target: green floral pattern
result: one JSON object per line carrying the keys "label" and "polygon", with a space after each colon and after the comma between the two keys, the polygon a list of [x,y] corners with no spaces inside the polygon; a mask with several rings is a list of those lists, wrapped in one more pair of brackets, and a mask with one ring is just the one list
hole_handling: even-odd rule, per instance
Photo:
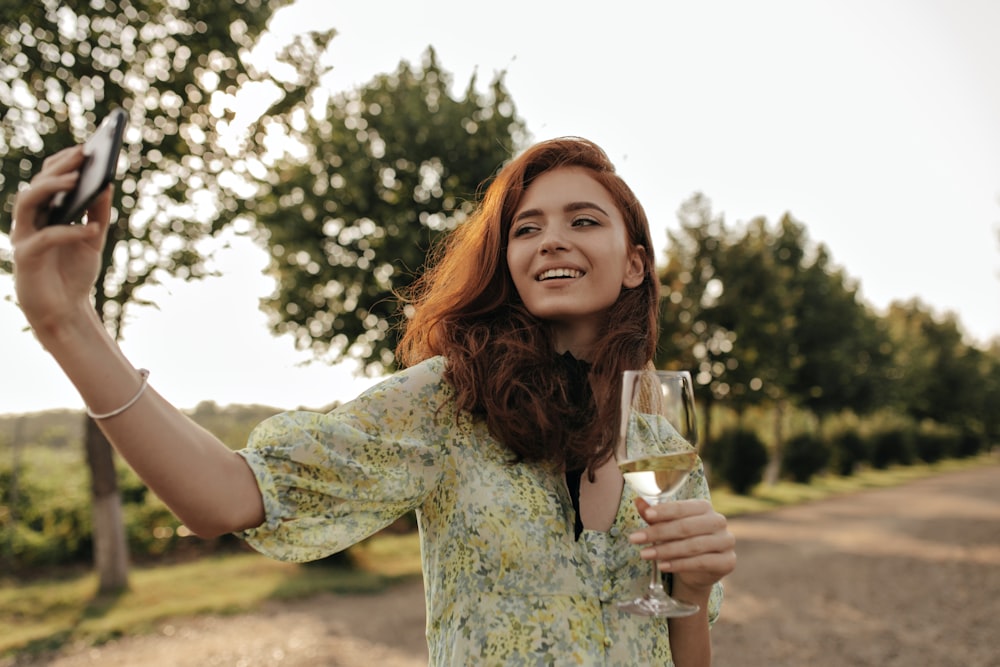
{"label": "green floral pattern", "polygon": [[[625,537],[644,525],[633,504],[635,494],[626,488],[612,527],[607,533],[587,530],[575,541],[573,507],[561,472],[547,465],[531,463],[510,464],[510,455],[488,432],[483,423],[455,410],[452,389],[442,378],[444,362],[439,356],[399,373],[328,414],[290,411],[260,423],[242,454],[254,472],[264,498],[266,523],[241,535],[258,551],[280,560],[307,561],[341,551],[414,509],[419,521],[427,610],[427,633],[431,665],[671,665],[666,620],[619,613],[613,602],[636,594],[647,582],[650,566]],[[679,497],[709,497],[703,472],[699,467],[679,493]],[[717,618],[723,595],[720,582],[712,592],[709,608],[711,622]]]}

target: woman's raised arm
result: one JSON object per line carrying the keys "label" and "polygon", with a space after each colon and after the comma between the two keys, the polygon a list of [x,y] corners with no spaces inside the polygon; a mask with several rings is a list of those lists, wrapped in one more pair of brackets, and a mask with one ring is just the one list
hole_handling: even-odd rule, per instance
{"label": "woman's raised arm", "polygon": [[12,234],[15,288],[20,306],[40,343],[48,350],[72,382],[111,443],[138,475],[194,533],[207,537],[259,525],[264,519],[263,505],[255,479],[242,458],[158,395],[125,357],[103,325],[91,302],[91,293],[101,269],[101,258],[110,218],[111,189],[103,193],[89,210],[86,225],[60,225],[37,228],[35,223],[57,193],[73,188],[84,156],[79,146],[52,155],[15,202]]}

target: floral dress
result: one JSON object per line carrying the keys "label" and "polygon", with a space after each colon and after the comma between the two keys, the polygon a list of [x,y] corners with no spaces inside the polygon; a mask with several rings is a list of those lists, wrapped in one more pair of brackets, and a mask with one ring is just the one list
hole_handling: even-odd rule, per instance
{"label": "floral dress", "polygon": [[[266,522],[241,534],[257,551],[284,561],[309,561],[340,551],[383,528],[408,511],[415,509],[420,530],[430,665],[455,665],[672,665],[666,621],[619,612],[614,602],[637,593],[647,583],[651,565],[626,538],[644,525],[633,505],[634,495],[627,486],[609,532],[586,530],[574,538],[574,511],[563,473],[546,464],[510,463],[510,453],[490,435],[484,423],[456,410],[450,385],[443,380],[444,360],[437,356],[397,374],[329,413],[287,412],[266,420],[255,429],[241,454],[252,468],[264,498]],[[699,467],[678,496],[708,498],[704,475]],[[721,606],[722,588],[718,583],[710,596],[709,617],[713,623]]]}

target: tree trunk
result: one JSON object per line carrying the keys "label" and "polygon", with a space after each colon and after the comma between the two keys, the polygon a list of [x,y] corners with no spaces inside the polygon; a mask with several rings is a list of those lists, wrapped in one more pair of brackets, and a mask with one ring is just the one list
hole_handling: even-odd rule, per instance
{"label": "tree trunk", "polygon": [[129,559],[120,492],[118,486],[112,448],[103,433],[92,419],[86,417],[85,443],[88,466],[91,474],[93,525],[93,546],[94,562],[99,578],[99,594],[113,594],[126,590],[128,586]]}

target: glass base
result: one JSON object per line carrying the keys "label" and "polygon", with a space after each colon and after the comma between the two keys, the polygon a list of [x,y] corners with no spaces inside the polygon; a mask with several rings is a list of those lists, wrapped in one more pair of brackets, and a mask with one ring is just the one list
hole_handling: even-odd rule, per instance
{"label": "glass base", "polygon": [[618,603],[617,607],[622,610],[634,614],[655,617],[686,617],[694,614],[701,608],[697,605],[681,602],[669,597],[660,597],[644,596],[632,600]]}

